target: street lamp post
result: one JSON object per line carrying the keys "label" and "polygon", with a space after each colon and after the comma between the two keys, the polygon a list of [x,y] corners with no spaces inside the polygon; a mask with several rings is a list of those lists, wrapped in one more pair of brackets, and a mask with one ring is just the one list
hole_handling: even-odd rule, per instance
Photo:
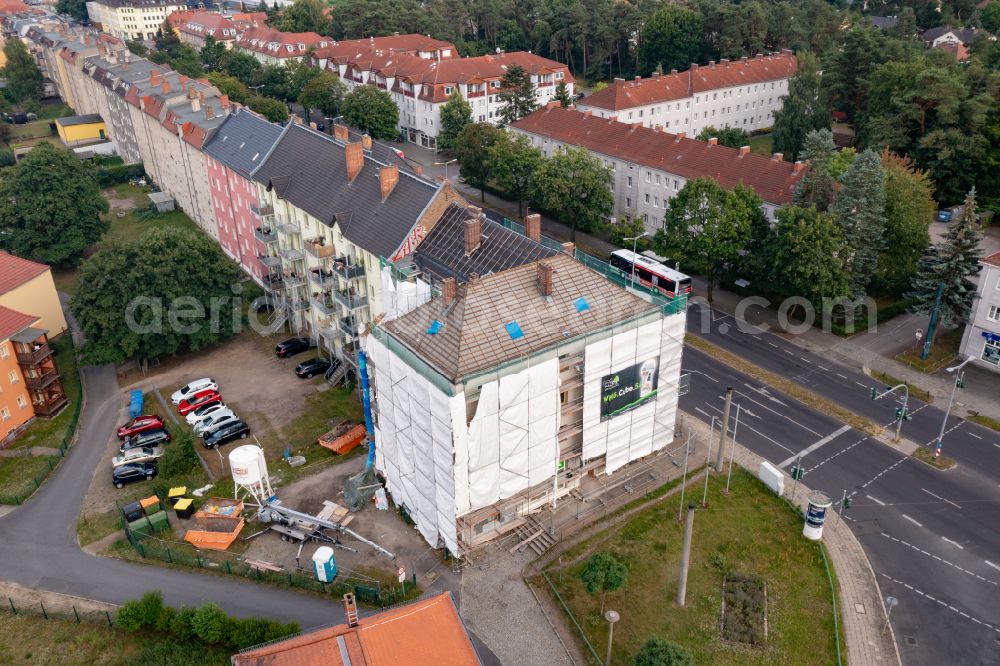
{"label": "street lamp post", "polygon": [[434,162],[434,165],[441,166],[445,166],[445,180],[448,181],[448,166],[453,163],[457,161],[457,157],[452,159],[444,162]]}
{"label": "street lamp post", "polygon": [[879,394],[876,388],[872,387],[872,399],[877,400],[885,396],[893,393],[897,390],[902,389],[904,393],[903,405],[897,416],[897,426],[894,441],[898,442],[900,439],[902,422],[909,419],[908,408],[908,400],[909,396],[908,385],[904,383],[893,387],[884,392]]}
{"label": "street lamp post", "polygon": [[624,241],[633,240],[633,256],[631,276],[631,286],[634,290],[635,278],[635,265],[634,256],[636,255],[637,243],[638,240],[649,235],[648,232],[645,231],[640,234],[634,237],[629,237],[621,239]]}
{"label": "street lamp post", "polygon": [[620,614],[613,610],[608,610],[605,614],[605,618],[609,624],[609,631],[607,648],[605,666],[611,666],[613,630],[614,624],[620,620]]}
{"label": "street lamp post", "polygon": [[955,373],[956,376],[949,402],[941,427],[937,440],[935,448],[935,458],[939,457],[941,453],[946,426],[955,397],[957,389],[962,385],[962,380],[964,373],[959,371],[974,358],[971,356],[966,358],[963,362],[956,366],[951,367],[946,370],[949,373]]}

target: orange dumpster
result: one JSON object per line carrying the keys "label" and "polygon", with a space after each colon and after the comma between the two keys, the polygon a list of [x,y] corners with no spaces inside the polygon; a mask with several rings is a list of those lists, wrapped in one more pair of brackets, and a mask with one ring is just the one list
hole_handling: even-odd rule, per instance
{"label": "orange dumpster", "polygon": [[344,434],[334,437],[327,437],[333,434],[334,430],[319,438],[318,443],[322,446],[332,451],[341,455],[345,455],[363,442],[366,438],[366,429],[363,424],[359,424]]}

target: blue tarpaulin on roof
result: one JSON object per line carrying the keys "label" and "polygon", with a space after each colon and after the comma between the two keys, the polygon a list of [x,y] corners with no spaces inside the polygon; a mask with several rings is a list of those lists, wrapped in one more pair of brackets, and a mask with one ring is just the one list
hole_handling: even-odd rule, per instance
{"label": "blue tarpaulin on roof", "polygon": [[440,331],[443,326],[442,322],[435,319],[431,324],[427,330],[426,333],[430,335],[433,335]]}
{"label": "blue tarpaulin on roof", "polygon": [[576,308],[578,312],[584,312],[590,309],[589,303],[587,301],[584,297],[579,297],[574,303]]}
{"label": "blue tarpaulin on roof", "polygon": [[519,325],[515,320],[505,325],[505,328],[512,340],[516,340],[523,337],[523,333]]}

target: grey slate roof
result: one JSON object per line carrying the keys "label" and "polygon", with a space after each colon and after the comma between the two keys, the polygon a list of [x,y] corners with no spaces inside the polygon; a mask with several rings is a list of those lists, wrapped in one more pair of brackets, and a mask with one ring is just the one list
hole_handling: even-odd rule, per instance
{"label": "grey slate roof", "polygon": [[98,114],[84,114],[86,115],[81,115],[58,118],[54,121],[58,124],[65,127],[69,126],[100,123],[103,122],[103,118]]}
{"label": "grey slate roof", "polygon": [[481,219],[481,235],[480,246],[469,255],[465,255],[464,240],[465,221],[469,218],[469,211],[458,203],[452,203],[437,224],[420,244],[414,254],[414,261],[420,269],[441,279],[453,277],[460,283],[466,282],[472,272],[484,276],[553,256],[557,252],[488,219]]}
{"label": "grey slate roof", "polygon": [[247,178],[255,168],[263,162],[267,154],[282,133],[282,127],[268,121],[249,110],[242,108],[230,115],[218,129],[211,140],[204,146],[204,151],[221,163]]}
{"label": "grey slate roof", "polygon": [[950,32],[954,33],[958,40],[967,45],[971,43],[975,37],[977,33],[974,29],[953,28],[948,26],[940,26],[929,29],[920,35],[925,42],[932,42],[942,36]]}
{"label": "grey slate roof", "polygon": [[329,226],[338,223],[344,236],[357,245],[378,256],[391,257],[403,243],[421,214],[434,197],[440,186],[401,170],[398,182],[385,202],[381,201],[379,169],[385,165],[366,153],[361,171],[354,181],[348,183],[344,144],[327,135],[294,123],[286,129],[262,164],[252,173],[252,179],[274,190],[279,196]]}
{"label": "grey slate roof", "polygon": [[899,21],[898,16],[869,16],[872,26],[881,30],[889,30],[896,27]]}

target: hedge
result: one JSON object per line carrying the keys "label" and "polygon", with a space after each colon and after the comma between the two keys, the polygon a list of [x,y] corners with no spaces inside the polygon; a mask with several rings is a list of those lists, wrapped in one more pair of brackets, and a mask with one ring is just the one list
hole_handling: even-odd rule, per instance
{"label": "hedge", "polygon": [[98,168],[95,173],[95,178],[98,186],[103,188],[112,186],[118,184],[127,183],[133,179],[144,178],[146,175],[142,164],[134,164],[132,165],[123,165],[107,166]]}

